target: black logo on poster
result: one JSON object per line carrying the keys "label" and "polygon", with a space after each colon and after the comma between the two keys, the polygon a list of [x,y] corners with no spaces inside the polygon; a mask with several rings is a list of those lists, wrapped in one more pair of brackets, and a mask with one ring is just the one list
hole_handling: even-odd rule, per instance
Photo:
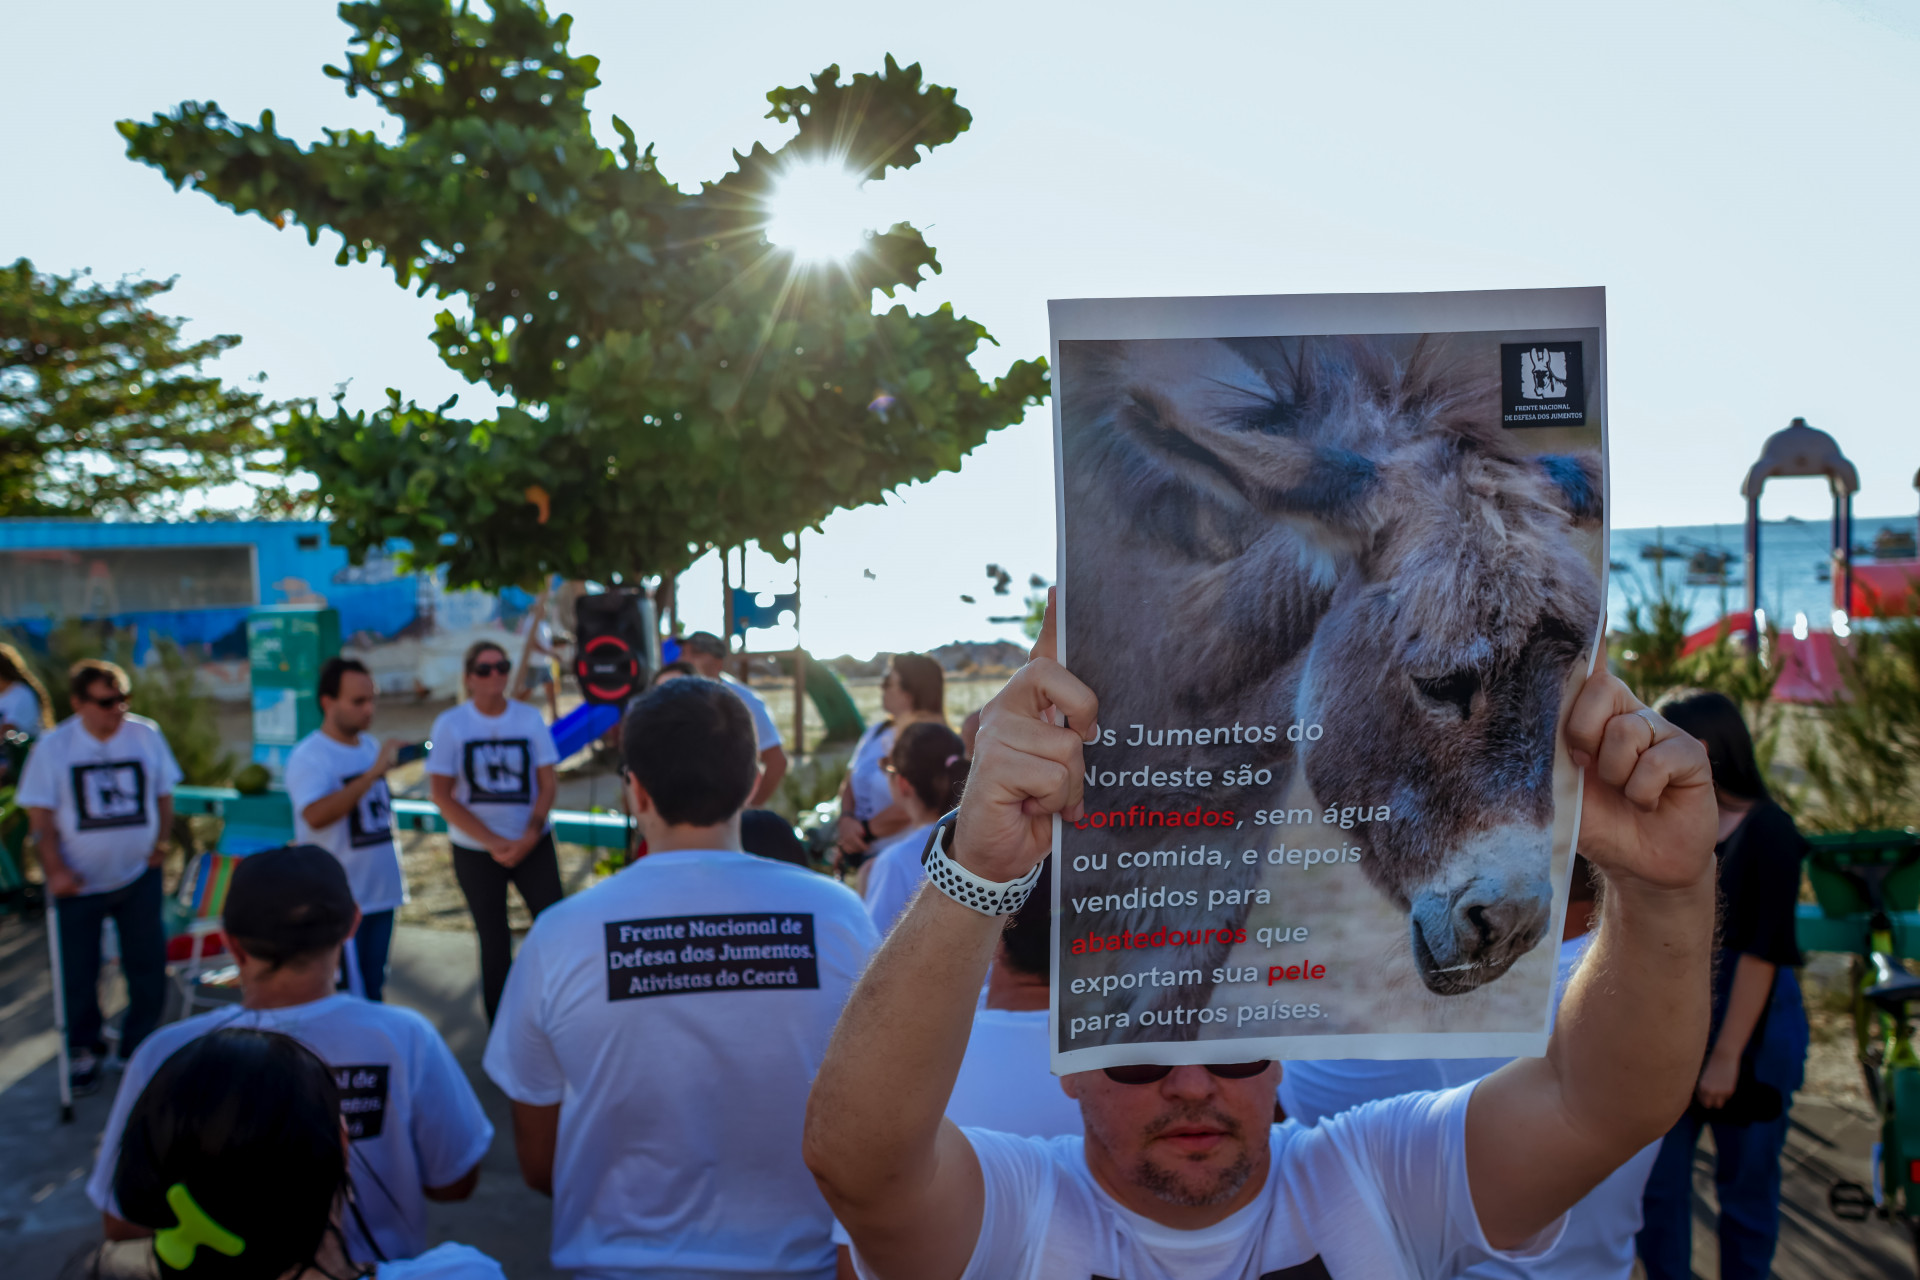
{"label": "black logo on poster", "polygon": [[81,831],[146,825],[147,817],[144,765],[138,760],[77,765],[71,767],[72,788],[76,807],[76,828]]}
{"label": "black logo on poster", "polygon": [[[348,815],[349,845],[354,848],[391,844],[392,840],[391,820],[392,814],[390,793],[384,778],[375,781]],[[342,780],[343,787],[354,780],[350,775]]]}
{"label": "black logo on poster", "polygon": [[1561,425],[1583,425],[1587,419],[1582,343],[1575,339],[1501,345],[1503,424],[1510,427]]}
{"label": "black logo on poster", "polygon": [[819,988],[817,953],[814,946],[814,916],[810,913],[755,913],[658,918],[605,923],[609,1001],[684,993],[810,989]]}
{"label": "black logo on poster", "polygon": [[383,1130],[389,1094],[389,1064],[336,1066],[332,1068],[340,1096],[341,1114],[351,1140],[379,1138]]}
{"label": "black logo on poster", "polygon": [[532,803],[530,746],[525,739],[504,740],[477,740],[466,743],[464,749],[464,765],[470,791],[469,803]]}

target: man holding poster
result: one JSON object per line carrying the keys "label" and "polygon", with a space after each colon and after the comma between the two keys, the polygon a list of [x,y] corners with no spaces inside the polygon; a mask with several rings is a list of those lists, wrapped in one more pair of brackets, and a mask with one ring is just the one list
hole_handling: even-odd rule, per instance
{"label": "man holding poster", "polygon": [[[872,1277],[1229,1277],[1448,1276],[1484,1257],[1538,1257],[1554,1244],[1560,1214],[1683,1110],[1700,1059],[1713,909],[1711,783],[1703,752],[1605,675],[1594,675],[1606,562],[1604,296],[1596,289],[1494,293],[1054,303],[1062,587],[1034,660],[985,711],[968,797],[928,844],[929,882],[854,995],[811,1098],[808,1159]],[[998,917],[1017,908],[1049,843],[1056,857],[1052,1061],[1082,1113],[1086,1136],[1043,1144],[939,1124]],[[1279,1058],[1521,1056],[1476,1085],[1380,1101],[1309,1130],[1268,1125]],[[1553,963],[1575,841],[1613,883],[1604,925],[1547,1041]]]}
{"label": "man holding poster", "polygon": [[1565,726],[1566,743],[1584,777],[1581,849],[1610,881],[1600,930],[1568,993],[1544,1059],[1520,1059],[1474,1085],[1369,1104],[1311,1129],[1269,1125],[1278,1065],[1265,1061],[1166,1066],[1177,1046],[1140,1046],[1141,1061],[1064,1077],[1083,1114],[1085,1138],[1029,1139],[955,1127],[941,1116],[964,1052],[975,1002],[1005,919],[1053,842],[1053,819],[1084,815],[1083,745],[1098,733],[1095,695],[1054,660],[1051,619],[1032,660],[984,711],[972,781],[955,823],[943,823],[929,852],[931,887],[915,900],[853,993],[811,1092],[805,1158],[852,1240],[861,1274],[883,1280],[1086,1280],[1087,1276],[1238,1280],[1449,1276],[1490,1255],[1522,1260],[1552,1248],[1566,1210],[1638,1149],[1661,1136],[1688,1104],[1705,1045],[1714,908],[1715,807],[1707,754],[1602,672],[1582,683]]}

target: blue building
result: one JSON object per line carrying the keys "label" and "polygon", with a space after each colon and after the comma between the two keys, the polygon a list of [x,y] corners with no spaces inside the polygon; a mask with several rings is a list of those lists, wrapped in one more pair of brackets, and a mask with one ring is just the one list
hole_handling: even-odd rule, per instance
{"label": "blue building", "polygon": [[513,624],[531,600],[524,592],[445,591],[444,574],[403,573],[395,556],[402,543],[353,567],[344,549],[329,543],[327,523],[290,521],[108,522],[67,519],[0,519],[0,625],[41,641],[53,627],[68,619],[96,620],[136,631],[141,649],[154,636],[167,636],[192,649],[202,663],[245,662],[247,614],[258,606],[324,604],[338,611],[343,642],[364,650],[409,637]]}

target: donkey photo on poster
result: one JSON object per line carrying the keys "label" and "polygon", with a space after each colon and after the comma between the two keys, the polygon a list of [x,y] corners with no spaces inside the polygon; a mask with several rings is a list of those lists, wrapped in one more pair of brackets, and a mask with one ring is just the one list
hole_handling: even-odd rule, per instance
{"label": "donkey photo on poster", "polygon": [[1584,404],[1510,426],[1502,402],[1547,384],[1504,391],[1503,346],[1557,352],[1555,396],[1568,395],[1567,356],[1595,383],[1597,329],[1059,341],[1056,380],[1062,489],[1062,607],[1066,664],[1101,697],[1101,739],[1087,750],[1086,818],[1064,828],[1058,854],[1059,1049],[1170,1040],[1539,1030],[1551,977],[1557,893],[1569,861],[1578,777],[1557,745],[1563,707],[1591,662],[1605,592],[1602,425]]}

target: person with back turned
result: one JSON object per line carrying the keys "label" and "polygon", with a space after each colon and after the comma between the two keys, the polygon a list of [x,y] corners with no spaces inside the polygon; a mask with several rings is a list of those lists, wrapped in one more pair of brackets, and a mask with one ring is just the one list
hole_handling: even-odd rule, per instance
{"label": "person with back turned", "polygon": [[345,1241],[352,1257],[361,1262],[412,1257],[428,1248],[427,1201],[462,1201],[472,1193],[494,1132],[473,1089],[437,1031],[418,1013],[335,992],[333,978],[359,917],[344,871],[328,851],[307,844],[260,852],[244,858],[233,873],[221,923],[240,976],[241,1004],[168,1025],[150,1037],[130,1063],[106,1125],[87,1193],[103,1214],[105,1235],[116,1240],[146,1233],[114,1194],[114,1179],[129,1115],[142,1092],[169,1059],[197,1040],[236,1027],[283,1033],[301,1042],[328,1063],[343,1102],[353,1202]]}
{"label": "person with back turned", "polygon": [[1374,1102],[1312,1128],[1271,1124],[1278,1066],[1264,1061],[1172,1066],[1132,1063],[1063,1077],[1083,1116],[1083,1136],[1042,1140],[959,1128],[944,1118],[980,985],[1008,915],[1022,906],[1052,839],[1053,819],[1083,814],[1083,742],[1098,733],[1096,696],[1055,661],[1050,625],[1026,665],[985,710],[967,792],[955,818],[937,825],[927,853],[929,879],[860,980],[814,1083],[806,1122],[805,1159],[852,1240],[860,1274],[882,1280],[1082,1280],[1090,1276],[1238,1280],[1453,1276],[1482,1258],[1531,1259],[1552,1249],[1570,1206],[1674,1122],[1691,1095],[1705,1040],[1714,918],[1712,785],[1704,751],[1602,672],[1586,680],[1567,714],[1565,742],[1585,777],[1579,848],[1608,879],[1600,929],[1568,992],[1544,1058],[1517,1060],[1472,1085]]}
{"label": "person with back turned", "polygon": [[647,856],[537,918],[512,968],[483,1062],[486,1072],[512,1100],[516,1151],[526,1183],[553,1198],[552,1264],[599,1278],[830,1277],[834,1271],[830,1213],[800,1158],[806,1092],[844,1001],[875,942],[874,928],[853,892],[826,876],[740,851],[740,815],[759,774],[753,722],[741,701],[716,681],[683,678],[661,684],[633,704],[621,729],[631,808],[648,845]]}

